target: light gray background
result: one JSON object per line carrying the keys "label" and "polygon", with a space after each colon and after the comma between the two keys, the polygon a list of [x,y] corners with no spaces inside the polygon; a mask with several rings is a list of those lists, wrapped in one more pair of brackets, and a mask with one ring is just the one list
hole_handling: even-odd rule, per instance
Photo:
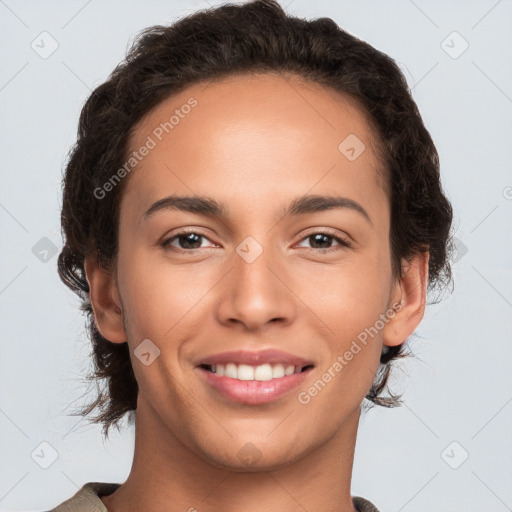
{"label": "light gray background", "polygon": [[[374,408],[361,418],[351,493],[369,498],[384,512],[475,512],[512,510],[512,342],[511,229],[512,207],[512,1],[384,1],[286,0],[289,12],[306,17],[329,16],[352,33],[392,56],[403,69],[441,158],[443,186],[454,207],[459,250],[454,267],[455,291],[442,304],[430,306],[411,346],[417,358],[406,362],[396,374],[394,390],[403,391],[406,405],[399,409]],[[0,298],[2,356],[0,360],[0,423],[1,439],[0,510],[47,510],[71,496],[86,481],[123,482],[130,470],[134,437],[132,428],[103,442],[100,429],[67,414],[83,402],[79,399],[86,389],[81,377],[88,365],[89,347],[77,299],[59,280],[56,269],[57,255],[43,255],[37,245],[44,236],[61,250],[59,217],[61,172],[75,137],[80,108],[92,89],[104,81],[123,56],[134,35],[145,26],[166,23],[209,4],[205,1],[28,1],[0,0],[0,103],[1,177],[0,200],[1,249]],[[45,30],[58,42],[58,49],[45,60],[30,45]],[[39,443],[49,442],[59,457],[45,470],[30,455],[36,449],[40,463],[51,461],[51,449]],[[470,45],[460,56],[464,42],[455,31]]]}

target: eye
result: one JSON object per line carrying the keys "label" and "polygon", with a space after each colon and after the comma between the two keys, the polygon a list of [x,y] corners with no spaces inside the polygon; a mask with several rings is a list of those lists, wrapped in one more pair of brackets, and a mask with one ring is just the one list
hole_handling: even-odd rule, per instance
{"label": "eye", "polygon": [[335,250],[339,250],[335,247],[331,247],[333,240],[338,242],[339,246],[351,248],[352,247],[351,243],[345,238],[336,235],[328,231],[318,231],[320,232],[311,233],[302,239],[303,241],[307,240],[311,240],[313,245],[312,249],[316,249],[321,251],[328,252]]}
{"label": "eye", "polygon": [[[203,248],[201,245],[201,239],[209,240],[205,236],[195,231],[182,230],[171,237],[165,240],[160,245],[165,248],[169,248],[178,252],[189,252]],[[175,241],[181,246],[177,247],[171,243]]]}
{"label": "eye", "polygon": [[[163,241],[160,245],[166,249],[172,250],[178,252],[184,253],[196,251],[206,247],[201,244],[201,240],[210,240],[204,235],[192,230],[182,230],[171,237]],[[327,230],[312,233],[303,238],[302,241],[310,240],[313,246],[311,249],[315,249],[319,251],[328,252],[339,250],[340,246],[349,248],[353,246],[347,239],[336,235]],[[332,246],[333,241],[337,242],[338,246]],[[175,241],[178,245],[178,248],[174,243]]]}

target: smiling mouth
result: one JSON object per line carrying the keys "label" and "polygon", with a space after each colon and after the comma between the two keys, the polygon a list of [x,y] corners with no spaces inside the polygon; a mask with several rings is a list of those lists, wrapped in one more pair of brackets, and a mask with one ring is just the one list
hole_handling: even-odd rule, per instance
{"label": "smiling mouth", "polygon": [[223,364],[216,364],[212,365],[202,363],[199,367],[212,373],[216,374],[220,377],[226,377],[239,380],[252,381],[266,381],[285,377],[291,375],[306,372],[315,366],[311,364],[303,366],[284,365],[282,364],[271,364],[251,365],[231,363]]}
{"label": "smiling mouth", "polygon": [[[196,366],[203,382],[230,402],[235,402],[247,405],[261,405],[273,402],[290,395],[291,392],[309,378],[314,370],[315,365],[307,361],[301,361],[296,358],[289,358],[287,363],[263,363],[254,365],[230,362],[225,359],[223,363],[201,363]],[[300,365],[287,364],[290,362]]]}

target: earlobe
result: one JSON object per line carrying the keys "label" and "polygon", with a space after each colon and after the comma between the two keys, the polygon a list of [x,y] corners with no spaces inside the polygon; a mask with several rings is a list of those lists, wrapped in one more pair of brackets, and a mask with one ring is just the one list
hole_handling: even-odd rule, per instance
{"label": "earlobe", "polygon": [[96,325],[102,336],[108,340],[115,343],[122,343],[126,341],[127,337],[123,323],[123,314],[119,295],[116,283],[113,275],[105,270],[100,266],[97,258],[93,257],[87,257],[84,264],[86,277],[89,287],[89,295],[94,314]]}
{"label": "earlobe", "polygon": [[[402,279],[396,283],[395,288],[390,306],[394,312],[391,319],[385,326],[383,332],[383,344],[387,346],[396,346],[404,343],[407,339],[415,330],[423,318],[426,306],[426,297],[428,281],[428,273],[429,251],[416,254],[411,261],[407,263]],[[398,303],[397,307],[393,308]]]}

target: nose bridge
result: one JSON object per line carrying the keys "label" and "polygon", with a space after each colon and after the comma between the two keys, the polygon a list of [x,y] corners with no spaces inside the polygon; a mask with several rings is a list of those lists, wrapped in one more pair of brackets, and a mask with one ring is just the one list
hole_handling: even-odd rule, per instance
{"label": "nose bridge", "polygon": [[[250,235],[237,246],[232,259],[232,269],[229,275],[229,281],[225,285],[220,295],[218,313],[220,322],[241,322],[251,329],[255,329],[273,320],[290,321],[294,311],[293,300],[293,295],[282,282],[286,280],[286,270],[280,259],[279,251],[274,249],[271,245],[266,246]],[[271,237],[265,237],[267,245]]]}

